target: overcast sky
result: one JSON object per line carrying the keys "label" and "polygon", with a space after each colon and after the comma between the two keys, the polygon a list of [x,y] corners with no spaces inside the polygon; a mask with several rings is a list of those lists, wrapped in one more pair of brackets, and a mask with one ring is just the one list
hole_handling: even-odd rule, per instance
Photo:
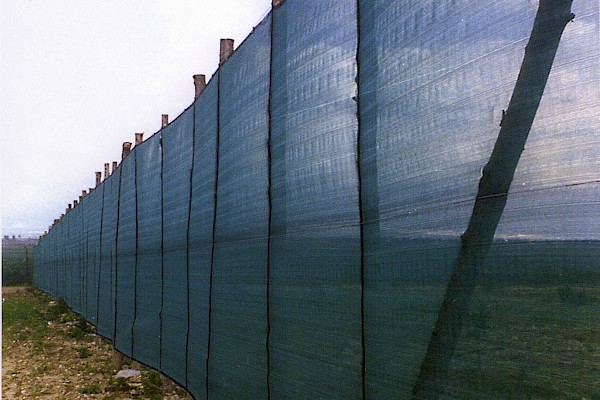
{"label": "overcast sky", "polygon": [[0,0],[0,107],[1,167],[0,171],[2,234],[40,235],[84,189],[95,186],[94,171],[102,171],[104,162],[120,160],[122,141],[134,141],[134,132],[144,132],[147,138],[160,128],[161,113],[169,114],[171,121],[192,103],[194,94],[192,75],[204,72],[208,80],[217,69],[219,38],[234,38],[237,47],[269,11],[271,0],[131,0],[125,1],[27,0]]}

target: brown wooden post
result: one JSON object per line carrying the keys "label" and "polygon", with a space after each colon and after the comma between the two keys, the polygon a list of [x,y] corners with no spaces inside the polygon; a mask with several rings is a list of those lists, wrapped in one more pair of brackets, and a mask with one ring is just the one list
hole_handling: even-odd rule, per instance
{"label": "brown wooden post", "polygon": [[102,173],[101,171],[97,171],[96,173],[95,171],[96,183],[96,187],[101,184],[102,178]]}
{"label": "brown wooden post", "polygon": [[122,160],[123,160],[128,156],[131,151],[132,142],[124,142],[122,146]]}
{"label": "brown wooden post", "polygon": [[142,143],[143,141],[143,137],[144,133],[135,133],[135,144],[136,146]]}
{"label": "brown wooden post", "polygon": [[221,39],[220,42],[220,65],[227,61],[228,58],[233,54],[234,50],[234,40],[232,39]]}
{"label": "brown wooden post", "polygon": [[113,161],[112,164],[112,172],[114,173],[118,166],[118,162],[117,161]]}
{"label": "brown wooden post", "polygon": [[198,98],[200,95],[204,90],[206,86],[206,79],[205,75],[201,74],[196,74],[198,75],[193,75],[194,84],[195,88],[195,98]]}
{"label": "brown wooden post", "polygon": [[162,114],[161,123],[161,128],[163,128],[167,126],[169,122],[168,123],[169,119],[168,114]]}

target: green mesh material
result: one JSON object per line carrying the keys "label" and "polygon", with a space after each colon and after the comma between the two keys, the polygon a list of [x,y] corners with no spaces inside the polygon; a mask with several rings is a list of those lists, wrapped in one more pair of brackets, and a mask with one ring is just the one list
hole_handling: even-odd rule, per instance
{"label": "green mesh material", "polygon": [[34,283],[80,312],[121,351],[161,371],[188,389],[196,399],[413,399],[600,398],[597,382],[600,322],[600,157],[600,6],[593,0],[490,1],[288,0],[271,12],[218,70],[198,99],[174,121],[133,149],[117,170],[45,235],[35,249]]}

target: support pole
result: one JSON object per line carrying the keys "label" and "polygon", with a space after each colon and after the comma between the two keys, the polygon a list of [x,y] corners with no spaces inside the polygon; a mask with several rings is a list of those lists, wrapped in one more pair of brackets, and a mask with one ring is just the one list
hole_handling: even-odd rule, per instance
{"label": "support pole", "polygon": [[206,86],[206,79],[205,75],[201,74],[196,74],[198,75],[193,75],[194,84],[195,88],[195,99],[197,99],[204,90]]}
{"label": "support pole", "polygon": [[234,50],[234,40],[232,39],[221,39],[220,42],[220,55],[219,57],[220,61],[220,65],[224,64],[231,55],[233,54]]}
{"label": "support pole", "polygon": [[122,160],[123,160],[128,156],[131,151],[132,142],[124,142],[122,146]]}

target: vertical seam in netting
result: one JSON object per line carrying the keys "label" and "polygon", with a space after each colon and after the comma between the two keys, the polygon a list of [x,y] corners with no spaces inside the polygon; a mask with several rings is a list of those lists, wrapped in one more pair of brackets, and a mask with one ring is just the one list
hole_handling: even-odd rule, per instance
{"label": "vertical seam in netting", "polygon": [[114,310],[113,333],[113,345],[116,349],[117,329],[117,318],[118,314],[117,310],[118,290],[118,247],[119,231],[120,215],[121,197],[121,193],[122,175],[123,165],[121,164],[119,171],[119,180],[117,196],[117,218],[116,222],[115,243],[115,274],[114,278],[115,282],[114,289]]}
{"label": "vertical seam in netting", "polygon": [[134,348],[135,344],[134,335],[134,329],[137,317],[137,285],[138,267],[139,243],[138,204],[138,186],[137,149],[137,145],[136,145],[133,152],[134,162],[134,178],[135,200],[135,252],[134,275],[134,302],[133,319],[131,327],[131,356],[134,357]]}
{"label": "vertical seam in netting", "polygon": [[[68,222],[67,227],[67,233],[65,237],[64,248],[65,246],[65,263],[68,270],[68,274],[70,279],[67,285],[66,275],[65,278],[65,284],[69,292],[68,299],[65,291],[65,299],[72,307],[72,286],[73,282],[72,271],[72,267],[70,253],[67,248],[67,243],[70,243],[70,231],[71,227],[70,216],[67,221]],[[67,274],[67,272],[64,273]]]}
{"label": "vertical seam in netting", "polygon": [[[69,260],[68,258],[69,266],[69,275],[70,279],[69,290],[69,299],[67,299],[68,303],[72,308],[72,304],[73,298],[72,300],[73,290],[73,273],[72,256],[72,252],[69,252]],[[67,238],[68,240],[64,242],[66,243],[70,243],[71,241],[71,218],[69,218],[69,223],[67,226]],[[72,250],[72,247],[70,246],[69,250]]]}
{"label": "vertical seam in netting", "polygon": [[161,259],[161,295],[160,293],[161,298],[159,314],[159,369],[162,369],[162,359],[163,337],[163,318],[164,296],[164,187],[163,189],[164,183],[163,175],[164,165],[163,140],[163,130],[161,126],[159,137],[160,157],[160,175],[161,197],[161,243],[160,247]]}
{"label": "vertical seam in netting", "polygon": [[195,121],[196,113],[196,105],[197,99],[193,102],[192,111],[193,115],[192,122],[192,143],[191,166],[190,170],[189,191],[188,216],[187,221],[186,244],[186,283],[187,305],[187,320],[186,341],[185,376],[185,380],[186,388],[188,385],[189,355],[190,317],[190,242],[191,220],[191,216],[193,200],[193,181],[194,173],[195,153],[196,131],[196,125]]}
{"label": "vertical seam in netting", "polygon": [[[64,299],[67,300],[67,289],[71,290],[69,286],[68,288],[67,277],[68,269],[71,269],[68,267],[67,260],[67,250],[66,248],[67,238],[64,232],[65,230],[63,225],[63,246],[62,244],[63,252],[63,256],[64,268],[65,270],[63,280],[64,278],[64,284],[65,288],[64,295]],[[66,220],[64,223],[66,226]],[[68,226],[67,229],[68,231]]]}
{"label": "vertical seam in netting", "polygon": [[365,338],[365,290],[364,286],[365,282],[365,254],[364,250],[365,246],[364,229],[363,203],[362,192],[362,170],[361,165],[362,161],[361,146],[361,118],[360,114],[361,110],[361,103],[360,99],[361,91],[360,77],[361,67],[360,59],[361,55],[360,46],[361,46],[360,7],[360,0],[356,0],[357,37],[356,66],[356,83],[357,87],[356,102],[357,134],[357,158],[356,156],[358,195],[359,221],[360,241],[360,261],[361,315],[361,371],[362,381],[361,385],[362,391],[362,399],[366,399],[366,361]]}
{"label": "vertical seam in netting", "polygon": [[[53,294],[56,294],[56,292],[58,285],[58,270],[55,256],[56,248],[58,245],[55,239],[54,240],[54,250],[53,252],[51,265],[52,265],[54,280],[54,290],[52,290]],[[53,238],[57,235],[53,234]]]}
{"label": "vertical seam in netting", "polygon": [[[80,200],[79,204],[81,216],[81,235],[80,239],[81,245],[81,269],[79,270],[80,278],[79,282],[81,295],[79,303],[80,305],[79,312],[81,315],[85,315],[84,309],[87,297],[86,284],[85,279],[85,275],[87,271],[87,261],[85,258],[85,216],[83,213],[83,204]],[[58,269],[57,272],[57,277],[58,275]]]}
{"label": "vertical seam in netting", "polygon": [[[65,267],[63,263],[61,261],[59,253],[60,246],[57,246],[56,251],[56,263],[58,266],[60,272],[60,276],[61,278],[64,276],[64,272]],[[64,283],[64,279],[61,279],[60,285],[60,292],[57,286],[56,290],[55,297],[59,297],[63,290]],[[60,224],[56,226],[56,229],[62,231],[62,224],[61,226]],[[63,236],[61,231],[58,235],[59,238]]]}
{"label": "vertical seam in netting", "polygon": [[[56,286],[56,274],[53,256],[54,258],[54,252],[52,252],[52,254],[48,256],[48,261],[50,273],[48,285],[48,291],[53,294],[54,290],[52,288],[53,285]],[[57,246],[53,237],[52,244],[51,242],[52,247],[53,247]],[[49,229],[48,234],[54,236],[50,233],[53,231]]]}
{"label": "vertical seam in netting", "polygon": [[100,290],[101,285],[102,265],[103,261],[102,248],[103,241],[102,237],[103,235],[103,220],[104,216],[105,196],[105,188],[106,184],[102,184],[102,198],[101,209],[100,226],[99,249],[100,249],[99,253],[99,263],[97,291],[96,302],[96,326],[100,327],[99,320]]}
{"label": "vertical seam in netting", "polygon": [[[109,283],[110,281],[109,287],[110,291],[109,292],[109,304],[114,304],[113,300],[115,289],[113,286],[113,251],[112,246],[109,250],[109,256],[110,254],[109,263]],[[113,334],[113,346],[114,344],[114,332]],[[114,319],[113,321],[113,326],[114,324]]]}
{"label": "vertical seam in netting", "polygon": [[[63,272],[65,268],[63,263],[61,263],[61,260],[59,254],[58,256],[60,246],[57,246],[56,251],[56,262],[59,266],[60,264],[61,278],[62,278],[64,274]],[[61,279],[61,291],[62,293],[62,288],[64,285],[64,279]],[[58,288],[57,286],[55,295],[57,295],[58,297],[59,291],[58,293]],[[62,231],[59,235],[58,236],[60,239],[62,236]],[[60,228],[61,232],[62,230],[62,226],[61,224]],[[56,228],[57,230],[58,228],[58,224]]]}
{"label": "vertical seam in netting", "polygon": [[58,290],[58,283],[59,285],[58,278],[59,276],[58,261],[56,257],[56,252],[59,245],[57,242],[56,238],[57,234],[55,230],[55,232],[53,235],[55,238],[53,257],[54,262],[55,286],[53,295],[57,295],[56,294]]}
{"label": "vertical seam in netting", "polygon": [[54,231],[53,235],[54,239],[54,249],[52,259],[53,259],[53,263],[55,286],[53,291],[53,295],[55,295],[58,288],[58,267],[56,257],[55,255],[58,244],[56,238],[57,235]]}
{"label": "vertical seam in netting", "polygon": [[213,223],[212,230],[211,253],[209,284],[208,315],[208,332],[206,364],[206,399],[208,400],[209,396],[209,364],[210,358],[211,336],[212,310],[212,299],[213,277],[216,233],[217,210],[218,190],[219,164],[220,128],[220,100],[221,78],[221,66],[219,66],[219,70],[217,72],[217,110],[216,127],[215,160],[215,171],[214,194]]}
{"label": "vertical seam in netting", "polygon": [[80,314],[84,315],[84,306],[86,293],[85,288],[85,276],[84,271],[86,267],[85,252],[85,245],[84,241],[85,233],[85,226],[84,209],[81,200],[79,204],[80,209],[81,221],[81,233],[80,240],[81,244],[80,249],[81,253],[80,254],[80,311],[79,309]]}
{"label": "vertical seam in netting", "polygon": [[270,40],[269,80],[268,103],[268,107],[267,111],[268,115],[267,152],[268,180],[268,221],[267,244],[266,282],[266,317],[267,321],[266,344],[266,373],[267,399],[271,399],[270,378],[270,343],[271,327],[270,304],[270,279],[271,257],[272,210],[272,116],[273,78],[273,47],[274,25],[274,16],[275,10],[272,6],[271,13]]}
{"label": "vertical seam in netting", "polygon": [[72,255],[70,251],[70,246],[68,249],[66,244],[71,242],[71,219],[69,217],[67,227],[67,233],[64,239],[64,243],[63,245],[65,249],[65,262],[66,268],[68,272],[66,270],[65,275],[68,274],[70,279],[68,283],[66,275],[65,278],[65,285],[69,291],[69,295],[68,300],[65,293],[65,299],[68,303],[71,308],[72,306],[73,280],[73,276]]}
{"label": "vertical seam in netting", "polygon": [[[52,266],[54,278],[54,287],[53,294],[55,294],[58,286],[58,269],[55,256],[56,248],[58,245],[55,239],[54,240],[54,249],[52,257],[52,262],[53,268]],[[53,234],[54,239],[57,235],[53,233]]]}
{"label": "vertical seam in netting", "polygon": [[[90,232],[89,220],[86,219],[88,225],[84,225],[85,231],[85,248],[84,252],[85,268],[84,280],[85,284],[84,289],[85,287],[85,311],[84,315],[86,319],[89,319],[89,311],[88,307],[89,299],[89,268],[90,270],[89,263],[89,230]],[[87,209],[87,206],[84,208]]]}
{"label": "vertical seam in netting", "polygon": [[63,299],[65,297],[66,289],[66,270],[64,254],[64,242],[65,244],[64,235],[64,226],[61,220],[61,233],[60,237],[61,237],[62,246],[60,246],[62,250],[62,252],[60,252],[62,256],[63,257],[59,256],[62,267],[62,295]]}

